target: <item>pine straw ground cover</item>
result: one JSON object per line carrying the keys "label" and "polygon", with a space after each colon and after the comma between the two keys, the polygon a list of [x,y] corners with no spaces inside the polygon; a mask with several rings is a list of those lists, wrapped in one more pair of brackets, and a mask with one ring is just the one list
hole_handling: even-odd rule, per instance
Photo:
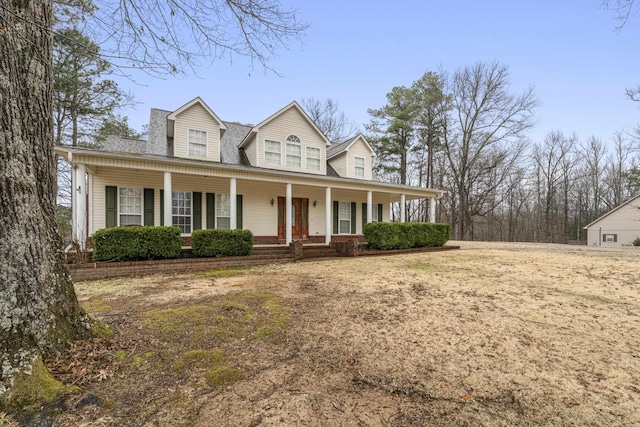
{"label": "pine straw ground cover", "polygon": [[458,251],[310,262],[189,275],[162,276],[78,283],[76,288],[84,308],[113,328],[114,337],[77,343],[46,366],[60,379],[81,387],[84,393],[66,398],[55,426],[189,426],[330,425],[434,426],[465,425],[509,426],[570,425],[640,426],[640,253],[607,252],[559,245],[463,243]]}

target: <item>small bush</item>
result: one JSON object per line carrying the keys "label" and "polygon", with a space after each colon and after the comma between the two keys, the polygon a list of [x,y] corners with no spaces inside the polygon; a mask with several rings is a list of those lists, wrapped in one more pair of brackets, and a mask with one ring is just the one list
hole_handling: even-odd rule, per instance
{"label": "small bush", "polygon": [[227,230],[208,229],[204,230],[197,230],[193,232],[191,238],[194,257],[215,257],[240,256],[251,255],[253,246],[253,236],[250,230]]}
{"label": "small bush", "polygon": [[179,227],[153,226],[139,227],[115,227],[99,230],[92,236],[94,261],[126,261],[171,258],[178,258],[181,254],[181,242],[180,231]]}
{"label": "small bush", "polygon": [[364,234],[370,248],[383,250],[433,246],[442,246],[449,240],[450,232],[450,224],[420,223],[396,223],[374,222],[365,225]]}
{"label": "small bush", "polygon": [[637,237],[632,243],[633,246],[640,246],[640,237]]}

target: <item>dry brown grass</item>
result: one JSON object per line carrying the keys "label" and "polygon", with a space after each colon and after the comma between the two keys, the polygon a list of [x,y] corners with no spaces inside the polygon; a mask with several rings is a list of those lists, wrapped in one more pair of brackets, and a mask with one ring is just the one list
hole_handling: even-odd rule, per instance
{"label": "dry brown grass", "polygon": [[[112,358],[101,376],[85,372],[84,391],[102,398],[102,405],[67,405],[72,408],[57,419],[56,425],[148,425],[240,426],[277,425],[385,425],[389,426],[452,425],[528,426],[549,425],[640,425],[640,254],[555,245],[474,243],[462,242],[459,251],[322,261],[262,267],[226,274],[158,276],[141,279],[79,283],[76,290],[85,308],[112,326],[116,334],[108,346]],[[55,361],[59,368],[74,355],[68,354]],[[84,350],[84,357],[92,351],[104,358],[104,350]],[[187,321],[175,321],[183,314],[193,316]],[[164,320],[163,312],[175,316]]]}

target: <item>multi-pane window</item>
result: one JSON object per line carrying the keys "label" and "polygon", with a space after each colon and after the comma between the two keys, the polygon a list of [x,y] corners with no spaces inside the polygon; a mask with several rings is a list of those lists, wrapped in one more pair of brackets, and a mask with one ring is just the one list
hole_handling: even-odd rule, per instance
{"label": "multi-pane window", "polygon": [[320,170],[320,148],[306,147],[306,158],[307,168],[313,170]]}
{"label": "multi-pane window", "polygon": [[617,242],[617,234],[604,234],[603,236],[605,242],[612,243]]}
{"label": "multi-pane window", "polygon": [[186,234],[191,233],[192,196],[190,192],[174,192],[172,194],[172,225],[181,228],[181,233]]}
{"label": "multi-pane window", "polygon": [[289,135],[286,140],[287,141],[286,148],[286,166],[293,167],[301,167],[301,142],[299,138],[295,135]]}
{"label": "multi-pane window", "polygon": [[374,204],[372,205],[371,214],[371,222],[377,222],[379,221],[378,216],[378,204]]}
{"label": "multi-pane window", "polygon": [[121,188],[119,190],[119,220],[120,226],[133,225],[142,225],[143,203],[143,190],[140,188]]}
{"label": "multi-pane window", "polygon": [[265,140],[265,163],[277,165],[281,165],[281,146],[279,141]]}
{"label": "multi-pane window", "polygon": [[364,177],[364,158],[362,157],[355,157],[355,163],[354,161],[355,167],[355,177]]}
{"label": "multi-pane window", "polygon": [[230,229],[230,196],[227,194],[218,194],[217,192],[215,204],[216,208],[216,228],[221,229]]}
{"label": "multi-pane window", "polygon": [[207,151],[207,132],[193,129],[189,129],[188,134],[188,146],[189,156],[206,157]]}
{"label": "multi-pane window", "polygon": [[347,234],[351,233],[351,203],[347,202],[339,202],[339,218],[338,216],[339,223],[339,234]]}
{"label": "multi-pane window", "polygon": [[287,143],[286,148],[286,165],[289,167],[301,167],[301,146],[298,144]]}

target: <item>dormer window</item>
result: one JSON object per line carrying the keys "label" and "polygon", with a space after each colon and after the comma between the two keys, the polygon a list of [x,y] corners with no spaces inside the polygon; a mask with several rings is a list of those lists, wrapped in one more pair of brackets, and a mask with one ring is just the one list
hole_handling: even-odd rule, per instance
{"label": "dormer window", "polygon": [[207,157],[207,132],[193,129],[189,129],[188,134],[188,150],[189,156],[200,157]]}
{"label": "dormer window", "polygon": [[300,139],[295,135],[290,135],[287,137],[286,152],[286,165],[290,167],[301,167],[301,148]]}
{"label": "dormer window", "polygon": [[355,157],[355,177],[362,178],[364,178],[365,164],[364,158],[362,157]]}

